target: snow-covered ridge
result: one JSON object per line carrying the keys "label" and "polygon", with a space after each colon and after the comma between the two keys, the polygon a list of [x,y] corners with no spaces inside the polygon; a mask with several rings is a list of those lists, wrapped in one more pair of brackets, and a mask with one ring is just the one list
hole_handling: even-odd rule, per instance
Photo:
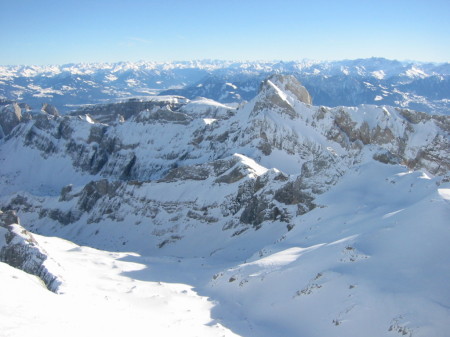
{"label": "snow-covered ridge", "polygon": [[[5,180],[15,179],[20,188],[37,195],[58,195],[64,206],[60,208],[37,206],[40,214],[45,214],[58,222],[65,224],[80,222],[86,215],[89,222],[97,222],[104,218],[122,219],[121,206],[115,209],[109,206],[111,198],[117,199],[117,204],[125,204],[115,190],[130,194],[130,200],[136,199],[140,189],[158,190],[163,186],[177,182],[198,191],[212,183],[217,185],[216,197],[206,201],[200,208],[217,209],[215,216],[205,215],[205,219],[219,219],[226,213],[233,226],[250,225],[258,227],[267,220],[280,217],[288,223],[290,211],[283,205],[296,205],[297,213],[307,212],[317,206],[314,200],[316,196],[328,190],[355,163],[371,159],[390,164],[402,164],[412,169],[422,169],[432,175],[446,175],[450,167],[449,118],[444,116],[437,116],[385,106],[362,105],[357,107],[331,108],[312,106],[309,94],[294,77],[278,75],[262,82],[259,94],[248,103],[237,108],[204,100],[190,101],[181,97],[163,97],[147,100],[133,100],[122,103],[87,107],[72,116],[56,116],[45,113],[30,115],[9,132],[1,148],[3,161],[2,174]],[[160,199],[145,194],[144,200],[156,204],[182,201],[197,207],[195,194],[183,192],[184,197],[176,196],[180,191]],[[57,172],[58,179],[45,173],[33,180],[22,167],[37,167],[40,172]],[[194,213],[182,212],[169,221],[176,226],[187,217],[195,220]],[[1,188],[2,194],[7,195],[13,191],[6,185]],[[19,157],[15,161],[9,160],[13,148]],[[254,184],[258,186],[258,197],[253,196]],[[13,198],[9,202],[12,207],[20,207]],[[100,213],[95,209],[103,202]],[[133,202],[128,207],[141,207]],[[50,158],[53,167],[46,167]],[[41,155],[46,161],[39,161]]]}

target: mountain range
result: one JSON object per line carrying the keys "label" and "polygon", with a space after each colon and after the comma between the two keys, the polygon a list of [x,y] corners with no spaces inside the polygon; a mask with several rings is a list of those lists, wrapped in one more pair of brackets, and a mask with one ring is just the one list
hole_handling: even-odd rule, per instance
{"label": "mountain range", "polygon": [[[447,336],[450,316],[449,258],[450,174],[450,116],[433,114],[398,106],[363,104],[354,107],[316,105],[315,91],[300,83],[297,75],[284,74],[285,68],[260,80],[265,72],[274,72],[279,66],[311,71],[311,79],[369,77],[382,81],[392,76],[416,83],[444,75],[423,75],[438,72],[444,74],[446,65],[412,65],[377,59],[324,64],[235,64],[215,63],[183,64],[185,68],[166,65],[170,73],[193,78],[203,72],[222,73],[226,88],[233,88],[234,99],[217,101],[195,91],[205,89],[213,95],[217,88],[208,80],[155,95],[81,107],[62,115],[51,104],[36,110],[22,103],[6,102],[0,109],[0,209],[0,260],[9,264],[3,267],[2,280],[10,289],[1,296],[8,299],[6,307],[13,320],[0,311],[1,324],[11,337],[41,329],[42,334],[59,336],[65,324],[82,324],[80,330],[120,336],[127,328],[139,337],[156,331],[157,335],[216,336]],[[63,308],[76,308],[67,323],[55,309],[43,310],[27,331],[29,316],[20,306],[35,308],[21,293],[39,295],[39,301],[60,301]],[[10,266],[38,276],[50,291],[32,290],[38,287]],[[97,306],[96,321],[83,313],[85,306]],[[49,68],[47,78],[51,78],[60,68]],[[240,93],[254,93],[254,98],[242,97]],[[57,300],[48,294],[58,293]]]}
{"label": "mountain range", "polygon": [[314,104],[332,107],[365,104],[388,105],[438,114],[448,114],[450,103],[450,63],[431,63],[403,62],[378,58],[364,59],[339,61],[257,62],[207,61],[174,62],[168,63],[145,62],[102,64],[71,64],[59,66],[0,66],[0,97],[5,101],[15,101],[27,103],[34,109],[39,109],[41,104],[48,103],[56,106],[58,110],[64,113],[77,109],[79,105],[115,102],[119,100],[159,94],[175,94],[191,99],[204,97],[223,103],[240,103],[252,99],[258,92],[259,82],[274,73],[294,75],[307,89],[314,98]]}

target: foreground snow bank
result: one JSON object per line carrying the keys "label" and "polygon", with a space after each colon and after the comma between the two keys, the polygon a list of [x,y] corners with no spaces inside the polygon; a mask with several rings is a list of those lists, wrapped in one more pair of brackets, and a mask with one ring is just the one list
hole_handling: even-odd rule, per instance
{"label": "foreground snow bank", "polygon": [[135,263],[120,261],[129,255],[125,253],[112,253],[79,246],[57,238],[47,238],[35,235],[36,240],[60,264],[64,274],[64,282],[60,287],[60,294],[56,295],[43,287],[42,282],[36,277],[14,268],[4,263],[0,263],[0,296],[2,304],[0,308],[0,335],[9,337],[32,336],[135,336],[237,336],[221,325],[211,320],[210,313],[213,303],[195,293],[191,286],[183,284],[173,284],[139,281],[122,275],[123,273],[142,269],[146,266]]}

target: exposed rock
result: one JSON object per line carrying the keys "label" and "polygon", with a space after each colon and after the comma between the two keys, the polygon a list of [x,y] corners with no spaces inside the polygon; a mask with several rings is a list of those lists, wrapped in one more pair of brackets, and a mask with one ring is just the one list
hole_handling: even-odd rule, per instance
{"label": "exposed rock", "polygon": [[244,209],[240,217],[240,221],[245,224],[250,224],[256,227],[260,225],[263,221],[268,220],[274,220],[274,217],[268,214],[269,210],[269,202],[260,197],[252,197],[250,201]]}
{"label": "exposed rock", "polygon": [[264,221],[272,221],[279,220],[285,222],[289,221],[289,216],[285,210],[282,210],[273,203],[268,201],[265,196],[253,196],[250,201],[246,205],[239,219],[241,223],[252,225],[255,229],[259,229]]}
{"label": "exposed rock", "polygon": [[407,157],[404,161],[406,165],[412,169],[422,168],[422,167],[426,168],[429,172],[435,175],[443,175],[447,174],[450,170],[450,139],[442,135],[437,135],[433,140],[428,146],[422,148],[417,154],[414,158],[408,160]]}
{"label": "exposed rock", "polygon": [[0,212],[0,226],[7,228],[7,226],[14,224],[16,224],[20,225],[20,221],[18,216],[17,216],[16,212],[12,211],[6,211],[5,213],[1,211]]}
{"label": "exposed rock", "polygon": [[373,155],[373,159],[374,159],[385,164],[391,164],[393,165],[402,163],[401,162],[401,158],[398,156],[394,154],[389,151],[381,151]]}
{"label": "exposed rock", "polygon": [[[170,120],[174,121],[178,120],[184,122],[186,118],[184,114],[172,114],[168,113],[169,109],[171,112],[178,110],[186,99],[181,97],[170,100],[140,101],[142,100],[131,99],[125,102],[108,104],[87,106],[71,114],[75,115],[88,114],[101,123],[113,123],[128,120],[136,115],[137,121],[142,122],[150,120],[156,120],[160,118],[163,120]],[[151,116],[146,113],[154,110],[157,113]]]}
{"label": "exposed rock", "polygon": [[[316,197],[331,188],[350,167],[370,158],[366,154],[371,153],[374,159],[387,164],[405,164],[413,169],[424,168],[433,174],[446,174],[450,167],[449,118],[444,116],[424,116],[410,112],[400,112],[390,107],[363,106],[330,108],[308,106],[311,102],[308,92],[293,77],[277,75],[270,77],[262,83],[260,93],[250,103],[239,108],[235,114],[207,116],[216,109],[203,106],[199,114],[176,97],[153,102],[132,101],[116,104],[86,107],[76,116],[55,116],[42,114],[20,124],[10,136],[12,141],[23,136],[24,144],[40,151],[43,157],[66,160],[84,175],[91,175],[93,181],[84,186],[62,188],[59,200],[51,199],[56,203],[64,203],[63,207],[47,207],[45,198],[26,197],[21,205],[13,204],[20,199],[13,199],[4,206],[39,215],[41,222],[48,221],[53,224],[82,226],[88,223],[108,223],[129,220],[137,224],[146,221],[162,246],[184,236],[183,231],[202,223],[218,223],[217,228],[232,229],[234,234],[279,221],[286,222],[317,207]],[[216,194],[211,202],[202,192],[197,201],[196,188],[204,189],[207,183]],[[110,125],[95,123],[85,117],[87,113],[94,119],[109,121]],[[177,191],[160,197],[166,187]],[[422,138],[426,138],[426,144],[417,145]],[[122,122],[116,122],[119,115],[124,117]],[[61,187],[72,182],[67,180]],[[286,174],[274,168],[285,170]]]}
{"label": "exposed rock", "polygon": [[4,213],[0,211],[0,235],[3,235],[5,244],[0,246],[0,261],[7,263],[11,266],[22,270],[28,273],[38,276],[45,284],[49,290],[56,292],[62,281],[59,276],[53,274],[44,263],[48,258],[47,254],[38,244],[31,233],[30,233],[20,226],[18,217],[14,211],[8,211]]}
{"label": "exposed rock", "polygon": [[187,217],[193,219],[208,223],[213,223],[218,222],[218,219],[214,217],[210,216],[208,216],[205,212],[202,214],[198,214],[200,213],[190,210],[189,210],[187,214]]}
{"label": "exposed rock", "polygon": [[70,210],[66,212],[63,211],[59,209],[52,209],[50,210],[43,210],[40,215],[40,216],[44,216],[54,220],[63,225],[67,225],[76,221],[80,219],[81,215],[82,215],[81,212],[77,212],[76,210]]}
{"label": "exposed rock", "polygon": [[210,176],[211,172],[209,165],[198,165],[194,166],[188,166],[176,168],[172,169],[161,181],[166,182],[171,182],[179,180],[206,180]]}
{"label": "exposed rock", "polygon": [[224,183],[231,184],[236,182],[240,180],[246,176],[246,172],[243,172],[243,168],[241,167],[235,167],[232,171],[219,177],[214,181],[217,183]]}
{"label": "exposed rock", "polygon": [[[284,84],[283,77],[276,75],[275,77],[273,76],[265,80],[261,83],[258,95],[258,99],[255,103],[254,107],[252,111],[252,115],[255,116],[265,111],[275,112],[288,115],[292,119],[298,116],[291,103],[287,99],[286,95],[281,89],[276,86],[276,84]],[[273,79],[275,83],[272,82]]]}
{"label": "exposed rock", "polygon": [[82,191],[77,205],[79,210],[86,212],[91,211],[99,199],[106,196],[110,198],[114,197],[116,194],[118,189],[121,184],[120,182],[109,182],[106,178],[98,181],[93,181],[89,183],[84,187]]}
{"label": "exposed rock", "polygon": [[239,158],[235,156],[228,158],[214,161],[210,163],[188,166],[178,167],[173,169],[162,179],[159,181],[166,182],[171,182],[179,180],[205,180],[210,177],[219,176],[214,182],[221,183],[219,182],[231,183],[239,180],[245,176],[241,167],[235,167],[232,172],[225,175],[222,175],[234,166],[239,163]]}
{"label": "exposed rock", "polygon": [[45,113],[57,117],[55,116],[59,116],[59,112],[56,107],[50,104],[46,103],[44,103],[41,108],[41,112],[42,111]]}
{"label": "exposed rock", "polygon": [[187,125],[192,119],[189,116],[183,113],[178,112],[170,110],[170,106],[167,106],[160,109],[152,110],[145,110],[140,112],[133,117],[132,120],[133,121],[141,123],[156,123],[154,122],[163,123],[174,123]]}
{"label": "exposed rock", "polygon": [[263,82],[263,85],[267,85],[267,81],[270,81],[279,88],[281,91],[286,92],[294,97],[301,102],[312,105],[312,98],[310,94],[307,90],[295,77],[291,75],[286,75],[276,74],[271,76]]}
{"label": "exposed rock", "polygon": [[315,199],[311,194],[306,191],[302,190],[300,184],[301,180],[299,178],[294,182],[290,182],[285,185],[280,189],[276,191],[274,195],[274,199],[278,201],[287,205],[291,205],[302,204],[307,205],[308,209],[313,209],[315,205],[311,202]]}
{"label": "exposed rock", "polygon": [[14,128],[21,122],[22,118],[22,114],[20,106],[16,103],[12,103],[5,106],[0,106],[0,139],[9,135]]}
{"label": "exposed rock", "polygon": [[57,129],[57,138],[61,138],[67,140],[69,140],[72,136],[74,131],[70,122],[70,118],[63,118],[61,119]]}
{"label": "exposed rock", "polygon": [[107,126],[103,125],[99,125],[97,124],[91,127],[89,137],[87,141],[89,143],[95,142],[98,144],[102,144],[105,134],[107,130]]}

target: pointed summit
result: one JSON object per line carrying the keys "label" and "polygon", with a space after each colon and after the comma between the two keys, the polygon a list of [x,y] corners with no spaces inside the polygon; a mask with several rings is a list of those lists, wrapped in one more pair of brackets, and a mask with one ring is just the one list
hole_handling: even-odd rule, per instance
{"label": "pointed summit", "polygon": [[295,99],[307,104],[312,104],[312,100],[311,96],[305,87],[292,75],[273,74],[262,82],[260,86],[259,93],[260,93],[266,90],[273,90],[280,91],[289,97],[290,96]]}
{"label": "pointed summit", "polygon": [[306,104],[312,104],[312,100],[310,95],[307,91],[293,75],[284,75],[276,74],[269,77],[262,82],[260,86],[258,95],[254,99],[255,104],[252,110],[252,115],[255,116],[264,111],[273,113],[276,112],[290,116],[291,118],[295,118],[298,116],[295,107],[299,102]]}
{"label": "pointed summit", "polygon": [[0,139],[6,136],[19,124],[22,119],[22,115],[20,107],[17,103],[14,102],[3,107],[0,107]]}

